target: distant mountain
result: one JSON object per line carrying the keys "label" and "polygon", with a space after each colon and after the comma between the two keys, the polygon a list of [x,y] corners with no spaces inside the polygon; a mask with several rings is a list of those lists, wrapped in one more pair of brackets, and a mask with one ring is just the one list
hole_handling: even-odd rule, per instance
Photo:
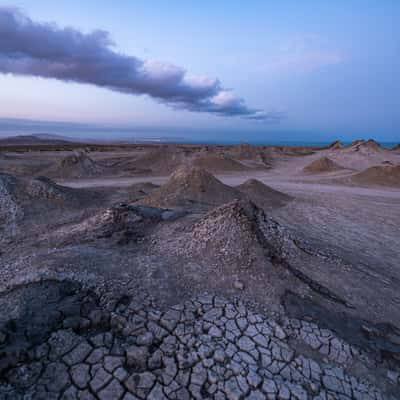
{"label": "distant mountain", "polygon": [[184,142],[184,139],[180,137],[151,137],[147,138],[143,137],[120,139],[115,140],[101,139],[78,138],[54,134],[44,133],[35,133],[35,134],[11,136],[0,138],[0,145],[42,145],[46,144],[48,145],[77,143],[106,144],[115,144],[119,143],[122,144],[145,143],[179,143]]}
{"label": "distant mountain", "polygon": [[33,145],[54,144],[65,144],[72,143],[73,139],[69,140],[61,136],[48,134],[36,134],[32,135],[22,135],[12,136],[0,139],[0,145]]}

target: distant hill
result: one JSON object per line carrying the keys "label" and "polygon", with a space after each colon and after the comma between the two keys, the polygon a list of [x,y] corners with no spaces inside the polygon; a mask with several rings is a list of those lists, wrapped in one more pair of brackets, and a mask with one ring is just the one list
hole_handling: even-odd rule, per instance
{"label": "distant hill", "polygon": [[58,144],[68,144],[73,142],[75,140],[71,139],[69,140],[61,136],[49,134],[36,134],[32,135],[22,135],[12,136],[0,139],[0,145],[45,145],[45,144],[49,145]]}

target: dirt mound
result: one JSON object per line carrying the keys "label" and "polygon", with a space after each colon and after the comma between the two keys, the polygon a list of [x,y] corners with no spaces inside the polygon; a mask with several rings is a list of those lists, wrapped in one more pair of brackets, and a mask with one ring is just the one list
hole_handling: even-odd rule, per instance
{"label": "dirt mound", "polygon": [[134,167],[140,170],[149,170],[155,173],[159,173],[164,175],[172,172],[181,165],[186,163],[192,154],[192,150],[172,145],[164,145],[151,150],[131,163],[131,167]]}
{"label": "dirt mound", "polygon": [[312,162],[303,169],[304,172],[311,173],[320,173],[337,171],[342,169],[344,168],[330,159],[330,158],[326,157],[322,157]]}
{"label": "dirt mound", "polygon": [[43,170],[43,175],[52,177],[63,178],[85,178],[94,177],[105,174],[107,172],[107,168],[101,165],[90,158],[85,152],[81,151],[77,151],[70,155],[69,155],[61,160],[53,166],[44,171]]}
{"label": "dirt mound", "polygon": [[47,221],[49,217],[48,212],[54,211],[59,212],[70,208],[75,209],[83,206],[92,205],[96,203],[98,199],[98,194],[84,189],[75,189],[62,186],[45,177],[39,177],[30,179],[4,174],[0,174],[0,228],[5,236],[12,236],[19,232],[20,224],[22,221],[33,220],[34,224],[40,220]]}
{"label": "dirt mound", "polygon": [[195,155],[192,159],[187,161],[190,165],[190,166],[206,170],[212,173],[216,172],[231,171],[239,171],[248,170],[249,167],[240,162],[233,159],[223,154],[216,153],[203,151]]}
{"label": "dirt mound", "polygon": [[235,187],[243,193],[254,203],[259,207],[264,209],[269,208],[282,206],[286,204],[292,199],[292,197],[274,189],[255,179],[249,179],[242,184]]}
{"label": "dirt mound", "polygon": [[212,263],[220,263],[243,266],[245,268],[255,263],[260,266],[265,260],[263,254],[263,248],[259,241],[257,234],[259,230],[257,223],[257,214],[260,210],[252,203],[248,201],[236,200],[212,210],[200,220],[193,224],[185,235],[184,248],[180,249],[180,253],[184,256],[190,258],[196,258],[201,257]]}
{"label": "dirt mound", "polygon": [[129,168],[138,171],[144,171],[149,170],[155,173],[166,175],[173,172],[179,167],[183,165],[205,169],[210,172],[239,171],[247,170],[253,167],[232,157],[229,153],[225,154],[225,151],[207,146],[199,148],[182,147],[169,145],[165,145],[154,149],[135,160],[129,162]]}
{"label": "dirt mound", "polygon": [[350,144],[348,148],[351,151],[356,152],[360,152],[369,153],[378,152],[383,150],[379,143],[372,139],[370,139],[366,141],[364,140],[357,140]]}
{"label": "dirt mound", "polygon": [[244,143],[239,145],[230,147],[226,152],[228,155],[234,159],[240,160],[250,166],[260,166],[268,168],[271,166],[272,161],[271,156],[266,153],[263,148],[250,145],[251,144]]}
{"label": "dirt mound", "polygon": [[352,176],[351,179],[352,183],[363,185],[375,185],[396,187],[400,187],[400,164],[394,165],[387,164],[385,165],[374,166]]}
{"label": "dirt mound", "polygon": [[331,144],[327,146],[327,149],[335,150],[339,150],[344,148],[345,147],[341,141],[337,140],[331,143]]}
{"label": "dirt mound", "polygon": [[154,190],[152,194],[141,201],[141,204],[145,204],[157,207],[175,207],[198,206],[207,208],[225,203],[231,201],[236,198],[243,198],[243,194],[237,190],[224,184],[204,169],[182,166],[173,173],[167,183],[158,189]]}

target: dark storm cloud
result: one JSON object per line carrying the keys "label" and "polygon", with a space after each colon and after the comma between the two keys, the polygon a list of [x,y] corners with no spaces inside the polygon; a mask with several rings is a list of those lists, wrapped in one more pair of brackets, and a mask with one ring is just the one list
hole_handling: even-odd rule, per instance
{"label": "dark storm cloud", "polygon": [[18,75],[27,75],[90,84],[129,94],[150,96],[173,107],[228,116],[240,116],[247,119],[262,120],[279,119],[279,115],[266,113],[260,110],[248,108],[243,100],[237,97],[229,90],[225,90],[218,79],[192,77],[182,68],[169,64],[147,61],[131,56],[120,54],[112,49],[113,44],[107,32],[99,30],[86,34],[72,28],[60,28],[53,24],[36,23],[14,8],[0,7],[0,72]]}

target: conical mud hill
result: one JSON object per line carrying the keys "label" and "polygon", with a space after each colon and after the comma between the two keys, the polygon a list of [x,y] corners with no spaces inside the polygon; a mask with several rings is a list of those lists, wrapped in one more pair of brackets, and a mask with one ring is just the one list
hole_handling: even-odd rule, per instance
{"label": "conical mud hill", "polygon": [[181,207],[190,206],[211,207],[225,203],[237,198],[244,198],[243,194],[237,190],[224,184],[204,169],[182,166],[173,173],[167,183],[158,189],[154,190],[148,197],[140,201],[141,204],[145,204],[157,207]]}
{"label": "conical mud hill", "polygon": [[240,185],[236,186],[236,189],[243,193],[253,202],[259,207],[265,209],[269,208],[282,206],[288,203],[293,198],[286,194],[276,190],[255,179],[249,179]]}
{"label": "conical mud hill", "polygon": [[334,150],[339,150],[345,148],[345,147],[341,141],[337,140],[333,142],[328,146],[327,145],[327,149]]}
{"label": "conical mud hill", "polygon": [[202,257],[209,260],[212,263],[219,263],[247,267],[254,263],[261,265],[265,262],[262,245],[259,241],[259,230],[257,222],[257,213],[261,211],[252,202],[245,200],[234,200],[234,201],[223,205],[212,210],[192,226],[185,235],[185,246],[181,250],[181,254],[186,257],[193,258]]}
{"label": "conical mud hill", "polygon": [[340,170],[344,168],[338,164],[327,157],[322,157],[316,160],[315,160],[308,165],[303,169],[304,172],[311,173],[317,173],[332,172]]}
{"label": "conical mud hill", "polygon": [[187,162],[190,166],[206,170],[212,173],[218,172],[231,171],[242,171],[247,170],[250,168],[242,163],[225,155],[207,151],[202,151],[195,155],[192,159]]}
{"label": "conical mud hill", "polygon": [[151,150],[147,153],[132,162],[131,164],[142,170],[149,170],[155,173],[159,173],[164,175],[172,172],[181,165],[186,163],[192,153],[191,151],[176,146],[164,145]]}
{"label": "conical mud hill", "polygon": [[271,156],[267,153],[265,149],[245,143],[235,146],[230,147],[227,152],[232,158],[240,160],[244,162],[248,165],[257,166],[267,168],[271,167],[272,160]]}
{"label": "conical mud hill", "polygon": [[104,174],[107,170],[107,168],[101,165],[90,158],[85,152],[81,151],[77,151],[72,154],[67,156],[51,167],[46,170],[42,172],[43,175],[51,177],[62,178],[84,178],[95,177]]}

